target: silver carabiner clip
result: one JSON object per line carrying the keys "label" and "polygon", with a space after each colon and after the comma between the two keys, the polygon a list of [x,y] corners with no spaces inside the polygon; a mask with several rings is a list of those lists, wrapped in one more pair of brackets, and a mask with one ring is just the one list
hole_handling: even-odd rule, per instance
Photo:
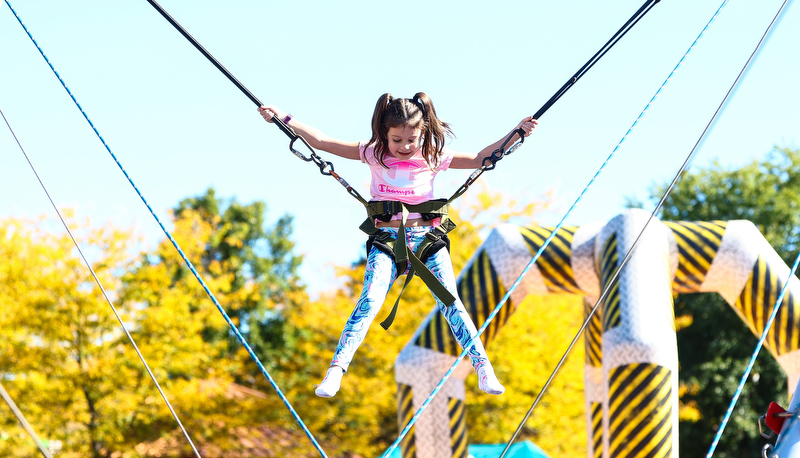
{"label": "silver carabiner clip", "polygon": [[297,139],[302,137],[298,136],[290,141],[289,148],[292,153],[299,158],[305,161],[306,162],[311,162],[312,158],[304,156],[303,154],[294,148],[294,144]]}
{"label": "silver carabiner clip", "polygon": [[518,141],[513,144],[506,152],[505,155],[508,155],[512,153],[521,146],[523,142],[518,140]]}

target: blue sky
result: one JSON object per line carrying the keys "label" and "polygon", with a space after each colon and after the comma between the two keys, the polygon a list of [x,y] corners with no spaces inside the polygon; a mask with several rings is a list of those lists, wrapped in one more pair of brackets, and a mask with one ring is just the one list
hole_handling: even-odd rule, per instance
{"label": "blue sky", "polygon": [[[333,136],[349,140],[368,139],[370,114],[379,95],[386,92],[406,98],[421,90],[430,94],[441,118],[452,124],[457,137],[449,146],[462,151],[478,150],[508,133],[520,119],[535,112],[642,4],[639,0],[598,1],[392,2],[255,1],[211,2],[163,0],[159,3],[263,102],[276,105]],[[301,274],[312,293],[333,286],[333,266],[351,263],[363,253],[363,237],[357,228],[364,216],[362,207],[335,182],[287,151],[288,138],[257,115],[256,107],[144,0],[111,2],[98,0],[10,2],[160,218],[181,199],[214,187],[220,197],[266,201],[271,222],[287,212],[295,216],[294,240],[306,259]],[[610,153],[720,5],[722,0],[661,0],[631,32],[542,117],[539,129],[522,147],[481,178],[489,188],[531,201],[552,191],[556,205],[540,218],[543,224],[556,224]],[[109,222],[134,228],[151,247],[163,234],[4,3],[0,9],[0,106],[58,204],[98,224]],[[575,225],[608,220],[623,209],[626,196],[644,198],[650,186],[673,178],[782,1],[730,1],[566,222]],[[800,10],[790,5],[699,150],[692,166],[706,166],[716,160],[728,168],[764,157],[774,146],[800,147],[800,58]],[[33,216],[53,212],[7,128],[0,129],[0,216]],[[367,195],[369,174],[365,166],[322,154],[362,194]],[[453,171],[437,179],[438,194],[450,196],[471,171]]]}

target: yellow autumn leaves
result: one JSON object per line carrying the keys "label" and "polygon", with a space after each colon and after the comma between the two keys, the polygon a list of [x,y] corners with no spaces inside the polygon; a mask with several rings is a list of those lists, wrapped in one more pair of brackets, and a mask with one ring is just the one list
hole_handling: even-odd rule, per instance
{"label": "yellow autumn leaves", "polygon": [[[192,456],[189,446],[110,308],[68,237],[49,220],[34,220],[0,219],[0,361],[4,384],[40,436],[63,457]],[[264,206],[231,204],[236,212],[218,210],[213,192],[179,207],[175,217],[173,235],[239,329],[251,342],[261,361],[329,456],[378,456],[398,435],[393,361],[434,303],[422,282],[414,281],[404,295],[401,310],[392,328],[386,333],[375,323],[335,398],[323,399],[313,396],[313,386],[322,379],[343,324],[361,290],[363,265],[338,268],[345,285],[311,301],[293,277],[297,261],[291,254],[290,219],[264,233],[250,229],[248,221],[263,222]],[[80,243],[123,321],[203,456],[319,456],[268,382],[230,332],[229,327],[167,239],[150,251],[140,252],[132,232],[107,226],[99,228],[70,219]],[[506,443],[580,325],[582,308],[579,297],[563,296],[527,299],[488,351],[508,392],[501,397],[489,397],[478,390],[474,375],[468,378],[468,438],[473,443]],[[554,456],[580,456],[585,450],[582,348],[577,348],[522,433]],[[531,219],[540,207],[524,206],[483,189],[461,206],[459,227],[452,237],[452,256],[457,272],[476,249],[490,224],[501,217]],[[8,409],[0,409],[0,456],[33,456],[37,450]],[[393,301],[400,287],[393,289],[387,301]],[[270,250],[256,249],[266,243]]]}

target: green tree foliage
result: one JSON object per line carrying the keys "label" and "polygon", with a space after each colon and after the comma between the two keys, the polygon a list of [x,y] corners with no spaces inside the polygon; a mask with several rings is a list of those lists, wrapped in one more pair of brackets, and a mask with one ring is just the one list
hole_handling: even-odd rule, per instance
{"label": "green tree foliage", "polygon": [[[164,239],[153,252],[145,254],[125,278],[122,298],[139,313],[142,348],[150,347],[157,352],[169,352],[173,370],[164,374],[171,380],[182,380],[208,386],[207,379],[214,380],[225,398],[237,401],[219,411],[219,405],[199,406],[197,427],[201,429],[204,451],[225,456],[241,456],[242,442],[235,436],[261,434],[253,429],[238,430],[244,427],[261,427],[276,422],[293,427],[291,416],[201,286],[169,241]],[[307,298],[295,272],[301,260],[292,253],[291,218],[283,217],[271,228],[264,228],[266,206],[259,201],[245,206],[233,200],[226,205],[210,188],[204,195],[183,200],[175,210],[173,236],[234,324],[239,329],[271,374],[290,355],[297,355],[293,341],[285,338],[285,311]],[[310,443],[297,449],[295,439],[271,444],[278,456],[291,452],[292,456],[305,456],[303,451],[314,450]],[[237,383],[236,391],[246,395],[230,397],[231,382]],[[252,437],[245,437],[246,441],[253,442]],[[277,382],[283,388],[284,380]]]}
{"label": "green tree foliage", "polygon": [[[230,277],[230,288],[222,292],[231,299],[228,313],[240,327],[252,347],[260,354],[266,354],[281,343],[283,322],[281,312],[302,290],[297,270],[303,258],[293,253],[294,244],[291,240],[292,216],[284,215],[271,227],[266,227],[266,203],[258,201],[245,205],[234,199],[227,203],[216,197],[214,189],[210,188],[202,195],[182,200],[174,210],[175,220],[198,218],[210,231],[199,257],[198,269],[202,269],[204,278],[218,279],[222,276]],[[208,341],[228,339],[232,350],[239,348],[239,344],[225,329],[216,334],[212,329],[204,329]],[[187,275],[188,271],[177,264],[173,269],[181,275]],[[157,257],[155,263],[162,263],[164,259]]]}
{"label": "green tree foliage", "polygon": [[[678,339],[683,412],[680,433],[680,451],[682,456],[699,456],[707,452],[758,340],[717,294],[694,294],[680,296],[675,300],[675,314],[679,324]],[[747,219],[754,223],[787,264],[791,265],[798,252],[798,239],[800,235],[800,151],[777,148],[762,161],[756,161],[737,169],[727,169],[716,163],[709,167],[686,173],[666,200],[660,216],[664,220],[720,220]],[[765,349],[760,355],[715,454],[719,457],[746,457],[758,455],[765,441],[758,433],[757,419],[766,412],[769,402],[777,401],[786,406],[786,379],[781,369]],[[663,195],[667,186],[661,185],[650,190],[654,202]]]}

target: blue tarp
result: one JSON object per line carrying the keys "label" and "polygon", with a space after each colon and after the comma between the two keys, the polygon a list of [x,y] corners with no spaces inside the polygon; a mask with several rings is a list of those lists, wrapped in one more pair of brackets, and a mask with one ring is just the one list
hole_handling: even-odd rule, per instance
{"label": "blue tarp", "polygon": [[[549,458],[547,454],[536,445],[529,441],[524,441],[511,446],[504,458]],[[507,445],[503,444],[501,445],[472,445],[468,447],[469,458],[498,458]]]}
{"label": "blue tarp", "polygon": [[[550,458],[547,454],[537,446],[528,440],[515,444],[510,447],[509,451],[504,458]],[[472,445],[468,446],[469,458],[498,458],[505,448],[505,444],[499,444],[497,445]],[[389,458],[401,458],[401,453],[398,447],[393,452]]]}

